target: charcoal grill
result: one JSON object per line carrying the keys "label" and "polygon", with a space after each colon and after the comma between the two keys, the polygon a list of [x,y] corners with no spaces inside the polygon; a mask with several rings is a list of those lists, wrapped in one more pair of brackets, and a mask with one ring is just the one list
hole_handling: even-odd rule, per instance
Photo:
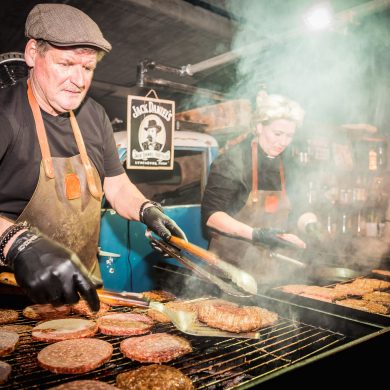
{"label": "charcoal grill", "polygon": [[[276,325],[260,330],[261,336],[259,340],[253,340],[234,338],[220,338],[198,337],[183,334],[170,324],[159,324],[154,327],[153,332],[167,332],[173,334],[179,334],[189,340],[193,347],[193,352],[167,364],[177,368],[190,377],[196,389],[245,389],[261,384],[262,388],[278,382],[291,384],[296,379],[302,388],[302,375],[313,373],[317,370],[331,370],[332,376],[337,375],[337,368],[344,367],[343,374],[345,376],[345,356],[354,364],[354,371],[363,361],[365,369],[374,361],[373,357],[368,355],[366,349],[369,345],[373,348],[383,348],[388,341],[390,329],[345,318],[291,304],[267,297],[258,297],[258,305],[278,312],[280,317]],[[77,379],[96,379],[113,384],[118,373],[138,367],[142,365],[123,357],[119,349],[119,344],[125,337],[97,334],[96,337],[110,342],[114,348],[114,353],[110,361],[92,372],[78,375],[64,375],[54,374],[42,369],[37,365],[36,358],[37,353],[48,344],[40,342],[33,341],[28,332],[21,335],[20,342],[16,350],[2,359],[12,365],[13,371],[8,382],[0,388],[5,389],[45,389]],[[35,325],[36,321],[24,319],[20,310],[20,319],[15,323]],[[113,311],[126,312],[132,310],[130,307],[113,307]],[[339,360],[343,361],[344,365],[333,365]],[[360,354],[360,359],[352,359]],[[375,357],[379,354],[377,349]]]}

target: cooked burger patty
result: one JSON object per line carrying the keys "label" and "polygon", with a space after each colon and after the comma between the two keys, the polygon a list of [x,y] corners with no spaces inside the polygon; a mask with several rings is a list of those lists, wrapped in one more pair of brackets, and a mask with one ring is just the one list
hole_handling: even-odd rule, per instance
{"label": "cooked burger patty", "polygon": [[367,301],[372,301],[383,304],[388,305],[390,305],[390,293],[386,292],[378,291],[374,291],[374,292],[366,294],[363,295],[363,299]]}
{"label": "cooked burger patty", "polygon": [[241,307],[233,303],[222,300],[209,300],[197,305],[198,309],[198,319],[203,322],[212,327],[228,331],[237,333],[257,330],[261,328],[269,326],[275,323],[278,319],[278,315],[265,309],[253,306],[243,306]]}
{"label": "cooked burger patty", "polygon": [[40,324],[33,328],[32,333],[32,337],[37,340],[45,342],[53,342],[71,339],[89,337],[93,336],[97,332],[98,328],[97,324],[94,321],[90,320],[75,318],[69,318],[67,319],[60,319],[47,321]]}
{"label": "cooked burger patty", "polygon": [[351,284],[355,286],[358,286],[370,288],[373,290],[382,290],[390,288],[390,282],[382,280],[372,278],[358,278],[360,279],[355,279]]}
{"label": "cooked burger patty", "polygon": [[373,313],[380,314],[386,314],[389,312],[389,308],[386,306],[375,302],[362,300],[360,299],[346,299],[344,300],[336,301],[337,304],[340,305],[348,307]]}
{"label": "cooked burger patty", "polygon": [[0,384],[4,384],[7,381],[12,370],[12,369],[11,365],[5,362],[1,361],[0,362]]}
{"label": "cooked burger patty", "polygon": [[0,333],[0,356],[3,356],[8,354],[14,351],[19,340],[19,336],[18,333],[11,331],[7,331],[1,330]]}
{"label": "cooked burger patty", "polygon": [[55,387],[49,388],[52,390],[111,390],[116,389],[118,388],[112,385],[101,381],[95,380],[75,380]]}
{"label": "cooked burger patty", "polygon": [[18,318],[18,316],[19,316],[17,311],[9,309],[0,309],[0,324],[3,324],[15,322]]}
{"label": "cooked burger patty", "polygon": [[92,371],[106,362],[111,358],[113,352],[113,348],[111,344],[103,340],[90,338],[65,340],[50,345],[41,350],[37,356],[38,362],[41,367],[55,373],[70,374],[77,374]]}
{"label": "cooked burger patty", "polygon": [[156,363],[167,362],[191,352],[192,352],[191,344],[184,338],[166,333],[157,333],[149,335],[125,339],[121,342],[120,347],[121,352],[128,358],[141,362]]}
{"label": "cooked burger patty", "polygon": [[37,304],[28,306],[23,310],[22,314],[27,318],[35,320],[43,320],[59,318],[64,318],[69,315],[71,311],[71,307],[66,305],[58,306],[56,307],[50,304]]}
{"label": "cooked burger patty", "polygon": [[173,367],[163,365],[151,364],[153,365],[143,366],[137,369],[118,374],[116,380],[116,384],[119,389],[147,390],[151,389],[158,390],[190,390],[194,389],[191,380],[179,370]]}
{"label": "cooked burger patty", "polygon": [[100,302],[100,308],[98,312],[93,312],[90,308],[85,300],[81,300],[77,303],[72,305],[71,307],[71,311],[77,314],[80,314],[89,317],[99,317],[104,315],[110,310],[110,306],[104,302]]}
{"label": "cooked burger patty", "polygon": [[143,298],[150,301],[167,302],[172,301],[176,299],[175,295],[166,291],[160,290],[150,290],[152,291],[143,292],[142,295]]}
{"label": "cooked burger patty", "polygon": [[153,320],[148,316],[144,314],[126,313],[113,313],[100,317],[97,321],[101,333],[109,335],[136,335],[148,333],[153,326]]}

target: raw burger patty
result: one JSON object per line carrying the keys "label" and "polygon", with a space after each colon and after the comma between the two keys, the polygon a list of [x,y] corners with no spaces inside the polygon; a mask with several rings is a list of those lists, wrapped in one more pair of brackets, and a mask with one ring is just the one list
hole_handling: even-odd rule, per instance
{"label": "raw burger patty", "polygon": [[110,306],[106,303],[100,302],[100,308],[98,312],[94,313],[89,307],[86,301],[84,300],[80,300],[79,302],[71,306],[71,309],[74,313],[83,315],[89,317],[99,317],[104,315],[110,310]]}
{"label": "raw burger patty", "polygon": [[90,320],[75,318],[70,318],[66,319],[60,319],[47,321],[40,324],[33,328],[32,333],[32,337],[37,340],[45,342],[53,342],[76,338],[91,337],[96,333],[98,329],[97,325],[94,321]]}
{"label": "raw burger patty", "polygon": [[0,333],[0,356],[2,356],[11,353],[15,348],[19,340],[19,336],[18,333],[11,331],[7,331],[1,330]]}
{"label": "raw burger patty", "polygon": [[4,330],[5,331],[12,331],[21,334],[29,332],[33,329],[33,326],[29,325],[13,324],[9,324],[11,325],[6,325],[0,326],[0,331]]}
{"label": "raw burger patty", "polygon": [[8,309],[0,309],[0,324],[3,324],[15,322],[18,318],[18,312],[14,310]]}
{"label": "raw burger patty", "polygon": [[169,390],[173,389],[178,390],[190,390],[194,389],[191,380],[179,370],[173,367],[163,365],[151,364],[153,365],[143,366],[137,369],[118,374],[116,379],[116,383],[119,389],[148,389]]}
{"label": "raw burger patty", "polygon": [[184,338],[166,333],[157,333],[149,335],[125,339],[121,342],[120,347],[121,352],[127,357],[136,361],[154,363],[167,362],[186,354],[192,352],[191,344]]}
{"label": "raw burger patty", "polygon": [[149,332],[153,325],[153,320],[148,316],[144,314],[126,313],[113,313],[100,317],[97,321],[97,323],[101,333],[109,335],[135,335],[144,334]]}
{"label": "raw burger patty", "polygon": [[209,300],[197,305],[198,311],[198,319],[203,322],[212,327],[236,333],[252,331],[272,325],[278,320],[278,315],[265,309],[254,306],[242,306],[242,307],[230,302],[222,300]]}
{"label": "raw burger patty", "polygon": [[8,363],[1,361],[0,362],[0,384],[4,384],[8,379],[12,369],[10,365]]}
{"label": "raw burger patty", "polygon": [[154,309],[148,309],[146,314],[154,320],[161,323],[169,323],[171,322],[170,318],[163,313],[160,312]]}
{"label": "raw burger patty", "polygon": [[72,374],[77,374],[92,371],[106,362],[111,358],[113,352],[113,348],[111,344],[103,340],[90,338],[65,340],[50,345],[41,350],[37,356],[38,362],[41,367],[55,373]]}
{"label": "raw burger patty", "polygon": [[49,388],[52,390],[111,390],[116,389],[118,388],[112,385],[101,381],[95,380],[75,380],[55,387]]}
{"label": "raw burger patty", "polygon": [[41,320],[59,318],[63,318],[69,315],[71,311],[70,306],[63,305],[56,307],[50,304],[38,304],[34,305],[28,306],[22,312],[24,317],[36,320]]}

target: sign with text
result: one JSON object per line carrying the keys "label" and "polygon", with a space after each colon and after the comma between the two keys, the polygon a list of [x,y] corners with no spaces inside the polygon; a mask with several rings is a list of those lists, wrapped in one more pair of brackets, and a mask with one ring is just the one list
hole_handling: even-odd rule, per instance
{"label": "sign with text", "polygon": [[127,122],[128,145],[127,156],[127,168],[135,169],[168,170],[173,169],[174,150],[173,145],[174,124],[175,116],[175,101],[128,95]]}

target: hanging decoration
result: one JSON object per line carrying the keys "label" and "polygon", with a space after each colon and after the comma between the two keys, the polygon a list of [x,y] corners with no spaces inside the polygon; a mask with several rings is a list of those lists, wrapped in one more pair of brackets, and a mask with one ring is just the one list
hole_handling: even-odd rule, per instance
{"label": "hanging decoration", "polygon": [[[174,151],[173,143],[175,112],[175,101],[159,99],[155,91],[151,89],[145,97],[129,95],[128,98],[127,121],[128,146],[127,157],[127,169],[173,170]],[[152,92],[155,97],[148,97]]]}

